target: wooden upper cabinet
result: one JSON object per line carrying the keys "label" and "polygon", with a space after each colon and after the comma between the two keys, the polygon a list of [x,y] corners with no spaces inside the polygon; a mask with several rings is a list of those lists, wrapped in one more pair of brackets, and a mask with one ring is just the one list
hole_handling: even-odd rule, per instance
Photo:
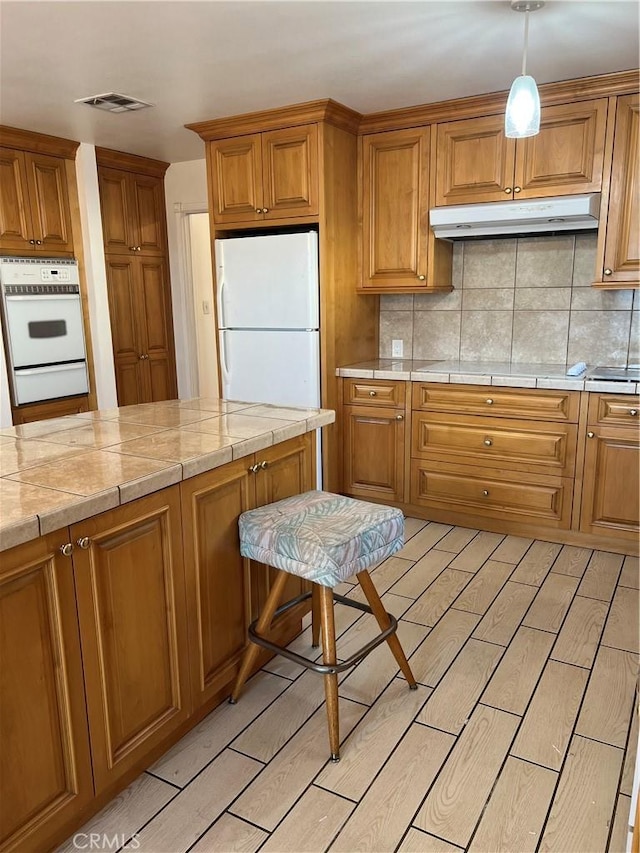
{"label": "wooden upper cabinet", "polygon": [[606,224],[600,228],[597,263],[597,283],[606,286],[632,287],[640,285],[640,170],[639,166],[640,134],[640,95],[632,94],[617,98],[615,113],[615,126],[611,156],[611,169],[608,189],[603,198],[603,210],[601,217]]}
{"label": "wooden upper cabinet", "polygon": [[263,211],[266,219],[288,217],[299,215],[317,215],[319,208],[318,189],[318,129],[316,124],[262,133],[263,183]]}
{"label": "wooden upper cabinet", "polygon": [[102,214],[104,244],[106,252],[125,254],[135,253],[142,255],[160,256],[166,252],[166,236],[163,179],[158,177],[133,173],[126,171],[100,166],[98,171]]}
{"label": "wooden upper cabinet", "polygon": [[251,223],[274,219],[278,220],[317,215],[319,210],[318,143],[318,129],[316,123],[210,142],[208,152],[212,185],[214,223],[220,225],[244,222]]}
{"label": "wooden upper cabinet", "polygon": [[0,152],[0,250],[26,254],[73,255],[73,241],[65,158],[4,148]]}
{"label": "wooden upper cabinet", "polygon": [[518,140],[504,137],[504,115],[497,115],[439,124],[437,134],[436,206],[444,205],[543,197],[601,191],[607,115],[607,98],[546,107],[542,108],[540,132],[536,136]]}
{"label": "wooden upper cabinet", "polygon": [[75,547],[74,564],[96,795],[139,764],[142,758],[188,718],[190,709],[186,611],[182,552],[179,489],[175,486],[72,526],[72,542],[81,541],[85,547]]}
{"label": "wooden upper cabinet", "polygon": [[504,116],[488,116],[484,117],[438,124],[436,145],[437,161],[435,206],[480,202],[500,201],[511,196],[513,181],[515,154],[515,144],[504,136]]}
{"label": "wooden upper cabinet", "polygon": [[435,240],[428,224],[431,127],[366,135],[361,139],[361,180],[360,197],[362,224],[362,271],[360,289],[370,292],[450,290],[451,243]]}
{"label": "wooden upper cabinet", "polygon": [[0,700],[4,743],[0,755],[0,847],[4,851],[47,850],[56,847],[63,829],[93,797],[93,792],[80,644],[71,558],[60,555],[59,548],[69,540],[65,529],[2,553],[0,577]]}

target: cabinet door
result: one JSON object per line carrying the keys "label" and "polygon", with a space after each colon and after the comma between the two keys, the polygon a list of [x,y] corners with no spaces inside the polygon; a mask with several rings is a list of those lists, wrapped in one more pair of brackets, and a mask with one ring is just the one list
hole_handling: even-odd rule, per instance
{"label": "cabinet door", "polygon": [[263,221],[263,191],[261,133],[212,142],[209,148],[209,171],[212,183],[213,217],[216,224]]}
{"label": "cabinet door", "polygon": [[134,251],[136,244],[135,240],[137,235],[133,233],[131,224],[133,213],[130,208],[131,198],[129,191],[130,175],[124,171],[100,166],[98,170],[102,225],[105,251],[125,254]]}
{"label": "cabinet door", "polygon": [[44,253],[56,252],[73,253],[73,241],[66,173],[66,164],[63,158],[39,154],[25,153],[25,163],[30,202],[32,223],[37,250]]}
{"label": "cabinet door", "polygon": [[364,288],[416,288],[427,282],[428,181],[429,159],[429,128],[420,130],[404,130],[363,136],[362,144],[362,234],[363,244],[362,261],[363,267],[362,282]]}
{"label": "cabinet door", "polygon": [[166,250],[166,221],[164,199],[164,179],[146,175],[130,174],[129,181],[132,239],[137,251],[142,255],[158,256],[164,254]]}
{"label": "cabinet door", "polygon": [[139,343],[141,350],[145,401],[152,402],[175,398],[177,393],[172,316],[171,298],[167,275],[166,264],[163,260],[141,257],[136,260],[137,284],[138,298],[136,323],[139,331]]}
{"label": "cabinet door", "polygon": [[586,446],[581,514],[581,528],[583,532],[604,535],[637,542],[639,530],[638,521],[640,510],[639,496],[640,486],[640,444],[636,429],[609,427],[598,427],[591,430]]}
{"label": "cabinet door", "polygon": [[60,556],[58,548],[68,540],[66,529],[2,553],[0,576],[0,697],[3,737],[0,757],[0,849],[18,851],[51,849],[64,829],[91,799],[93,792],[82,667],[71,559]]}
{"label": "cabinet door", "polygon": [[263,181],[263,203],[267,219],[314,215],[318,214],[318,132],[317,125],[312,124],[304,126],[272,131],[262,133]]}
{"label": "cabinet door", "polygon": [[89,537],[88,550],[74,549],[74,565],[96,795],[135,766],[187,719],[190,711],[188,660],[179,488],[175,486],[72,526],[72,541]]}
{"label": "cabinet door", "polygon": [[24,160],[24,153],[13,149],[0,148],[0,250],[9,251],[32,252],[35,248],[35,243],[30,245],[30,240],[36,239],[32,235],[31,217],[29,205],[26,174]]}
{"label": "cabinet door", "polygon": [[602,99],[572,104],[544,107],[541,113],[540,131],[537,135],[516,141],[515,198],[545,197],[573,193],[599,192],[601,188],[607,113],[607,99]]}
{"label": "cabinet door", "polygon": [[29,423],[41,420],[50,419],[89,411],[87,395],[64,398],[57,400],[25,405],[20,407],[12,408],[13,425]]}
{"label": "cabinet door", "polygon": [[344,491],[354,497],[385,499],[398,502],[404,500],[405,421],[403,411],[363,406],[343,406],[344,430]]}
{"label": "cabinet door", "polygon": [[[639,167],[640,129],[640,95],[620,96],[617,101],[615,131],[607,216],[604,234],[604,255],[602,267],[598,272],[598,276],[604,284],[625,283],[638,285],[640,278],[640,171]],[[599,259],[603,254],[599,251]]]}
{"label": "cabinet door", "polygon": [[[255,454],[255,461],[260,467],[255,477],[255,494],[256,506],[261,506],[308,491],[314,487],[314,434],[306,434],[259,452]],[[252,584],[252,619],[258,617],[274,576],[274,570],[262,564],[251,562]],[[301,594],[306,588],[304,580],[295,576],[290,576],[284,589],[282,601],[291,599]]]}
{"label": "cabinet door", "polygon": [[254,499],[254,477],[249,472],[250,461],[244,458],[181,483],[181,498],[184,529],[184,542],[192,699],[194,711],[208,701],[216,702],[220,692],[233,681],[246,643],[250,604],[249,561],[239,555],[238,515],[252,507]]}
{"label": "cabinet door", "polygon": [[136,284],[137,259],[122,257],[107,257],[106,268],[110,318],[118,403],[121,407],[149,401],[147,388],[143,381],[141,356],[145,353],[140,344],[140,322]]}
{"label": "cabinet door", "polygon": [[514,140],[504,137],[504,115],[498,115],[437,124],[437,141],[436,206],[455,204],[509,200],[513,198],[515,146]]}

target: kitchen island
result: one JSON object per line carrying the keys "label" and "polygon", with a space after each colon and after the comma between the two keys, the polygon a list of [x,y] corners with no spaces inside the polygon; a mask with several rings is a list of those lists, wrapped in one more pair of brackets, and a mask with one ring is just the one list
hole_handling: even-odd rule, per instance
{"label": "kitchen island", "polygon": [[[269,591],[270,571],[239,556],[237,519],[241,512],[315,487],[314,430],[334,421],[334,412],[205,399],[147,404],[33,423],[0,431],[0,624],[0,680],[2,708],[0,847],[4,850],[48,849],[65,839],[229,694],[246,641],[246,628]],[[287,642],[299,632],[303,610],[299,607],[286,613],[277,625],[277,641]],[[301,593],[301,581],[292,577],[287,595]]]}

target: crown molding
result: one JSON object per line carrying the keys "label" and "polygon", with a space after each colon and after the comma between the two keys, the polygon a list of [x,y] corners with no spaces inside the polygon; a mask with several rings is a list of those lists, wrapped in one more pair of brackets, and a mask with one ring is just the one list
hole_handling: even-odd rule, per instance
{"label": "crown molding", "polygon": [[184,125],[186,128],[196,133],[206,142],[231,137],[319,122],[324,122],[357,134],[362,118],[361,114],[331,99],[324,99],[284,107]]}
{"label": "crown molding", "polygon": [[[403,129],[441,122],[485,116],[504,112],[508,95],[507,91],[493,93],[420,105],[370,114],[363,116],[359,129],[360,134]],[[636,69],[628,71],[539,85],[541,105],[546,106],[560,103],[613,96],[635,92],[640,88],[640,71]]]}
{"label": "crown molding", "polygon": [[96,160],[98,166],[113,168],[156,177],[164,177],[166,171],[170,164],[166,162],[153,159],[141,156],[104,148],[96,147]]}
{"label": "crown molding", "polygon": [[6,126],[0,126],[0,144],[5,147],[32,152],[57,156],[67,159],[75,160],[76,152],[79,146],[79,142],[39,133]]}

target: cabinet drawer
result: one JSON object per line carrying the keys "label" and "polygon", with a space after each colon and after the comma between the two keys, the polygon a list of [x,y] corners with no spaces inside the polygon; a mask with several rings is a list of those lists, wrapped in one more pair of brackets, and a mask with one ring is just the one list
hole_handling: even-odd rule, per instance
{"label": "cabinet drawer", "polygon": [[532,474],[511,475],[503,470],[472,468],[462,465],[454,465],[413,459],[411,465],[411,504],[474,515],[566,529],[570,527],[573,482],[570,478],[548,477]]}
{"label": "cabinet drawer", "polygon": [[614,426],[638,426],[640,422],[640,397],[632,395],[590,394],[588,416],[589,423],[595,425],[600,424]]}
{"label": "cabinet drawer", "polygon": [[390,407],[404,407],[407,382],[400,381],[390,381],[348,379],[344,381],[344,404],[363,404]]}
{"label": "cabinet drawer", "polygon": [[551,390],[536,390],[505,388],[493,386],[454,386],[443,383],[413,383],[413,393],[412,406],[414,410],[443,411],[451,411],[463,414],[482,414],[540,420],[560,421],[577,423],[579,411],[579,392],[567,392]]}
{"label": "cabinet drawer", "polygon": [[454,462],[465,456],[471,464],[489,467],[504,466],[516,469],[549,474],[571,476],[574,470],[576,450],[577,426],[572,424],[540,423],[502,418],[464,416],[425,412],[414,412],[412,418],[412,457],[427,459],[439,458],[443,461]]}

